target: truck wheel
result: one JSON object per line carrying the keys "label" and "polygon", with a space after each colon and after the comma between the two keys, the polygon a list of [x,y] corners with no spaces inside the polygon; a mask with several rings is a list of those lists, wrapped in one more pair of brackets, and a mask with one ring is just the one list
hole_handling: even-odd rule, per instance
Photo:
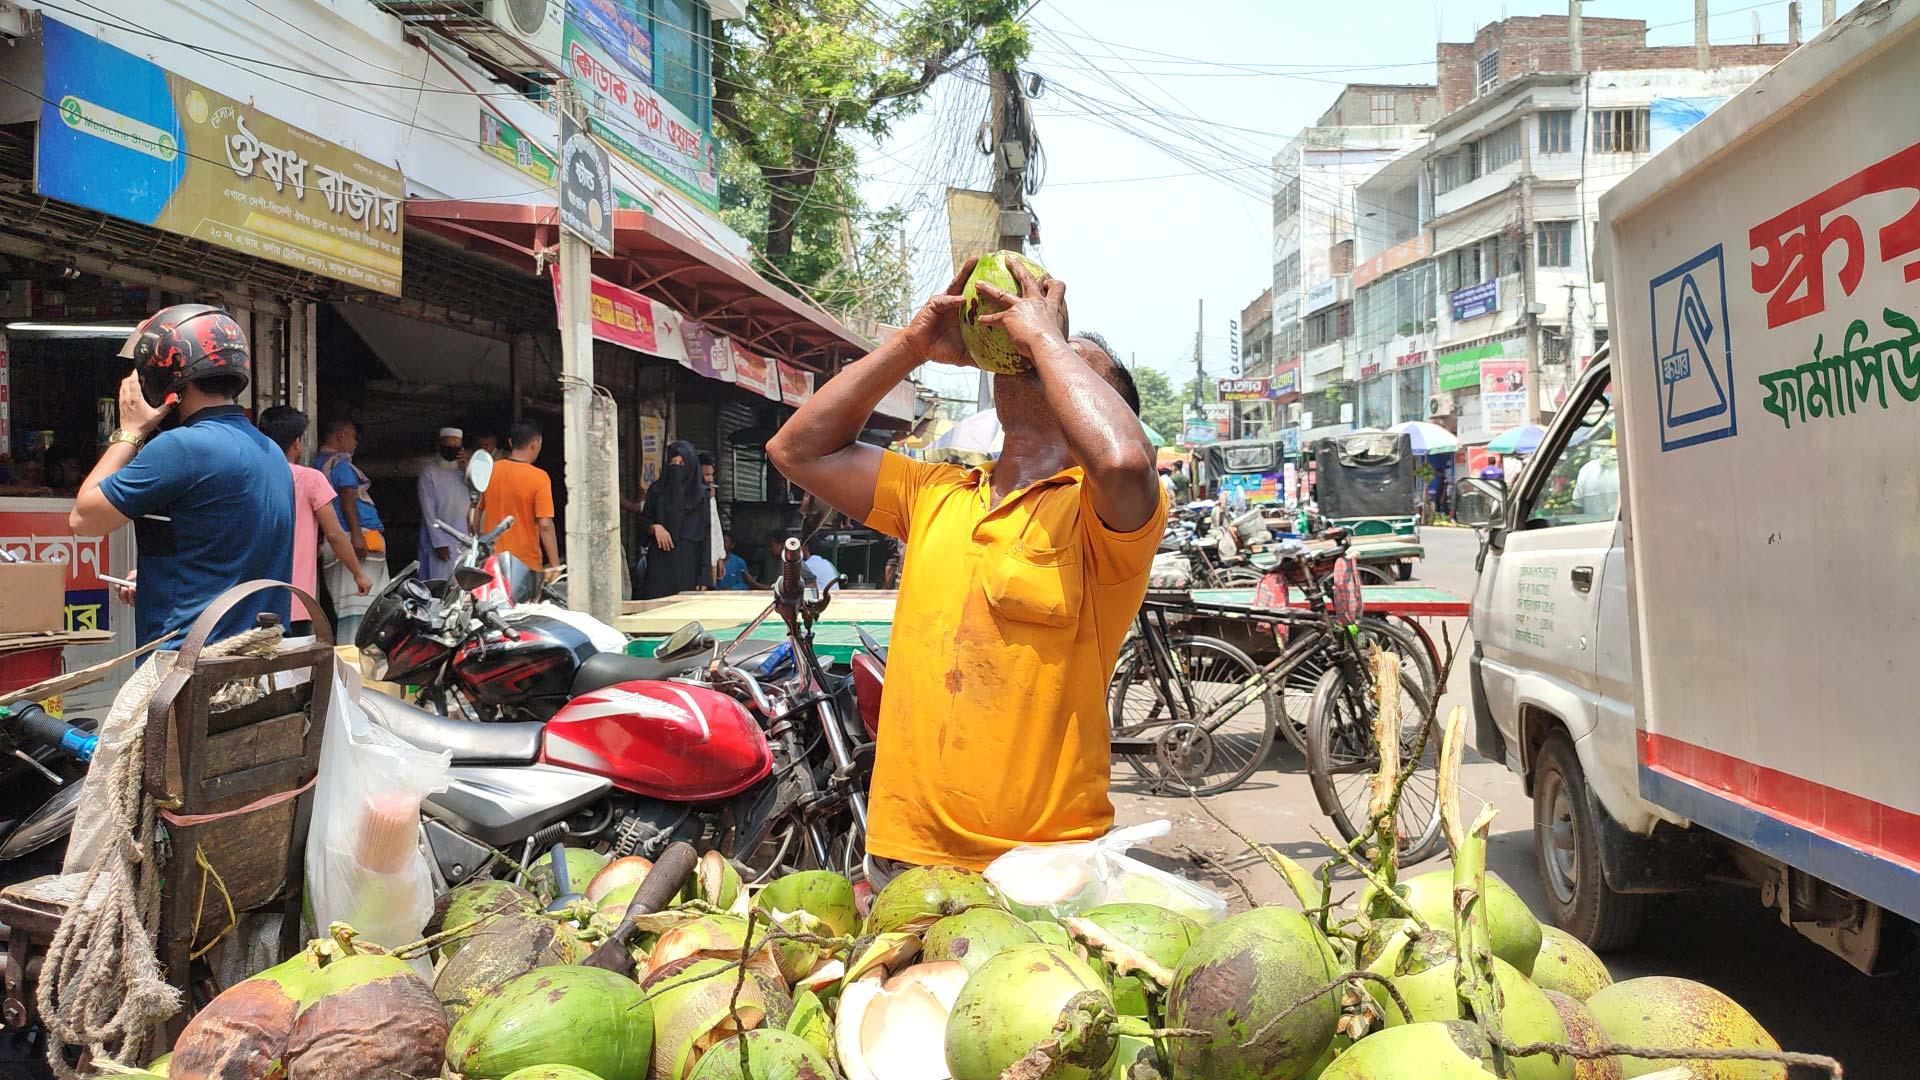
{"label": "truck wheel", "polygon": [[1551,921],[1598,951],[1616,950],[1630,944],[1640,933],[1646,903],[1643,895],[1616,892],[1606,884],[1601,866],[1600,831],[1576,753],[1564,732],[1555,732],[1542,745],[1535,767],[1534,786],[1535,847],[1537,867],[1544,887]]}

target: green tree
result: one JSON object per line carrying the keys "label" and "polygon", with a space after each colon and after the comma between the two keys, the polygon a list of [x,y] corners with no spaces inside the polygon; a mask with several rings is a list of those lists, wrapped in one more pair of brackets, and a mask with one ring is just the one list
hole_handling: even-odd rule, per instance
{"label": "green tree", "polygon": [[847,136],[884,137],[895,122],[919,108],[926,90],[943,76],[979,59],[1002,65],[1024,59],[1030,47],[1024,26],[1016,18],[1022,0],[918,0],[891,14],[869,0],[749,0],[746,19],[721,24],[713,49],[714,115],[717,131],[736,148],[742,165],[731,170],[733,208],[752,210],[750,236],[770,263],[803,285],[820,283],[861,249],[863,240],[844,231],[866,229],[853,183],[857,156]]}
{"label": "green tree", "polygon": [[1135,366],[1132,371],[1142,404],[1141,416],[1144,422],[1171,442],[1179,442],[1183,431],[1182,412],[1185,403],[1191,395],[1184,398],[1175,392],[1167,375],[1159,369],[1147,366]]}

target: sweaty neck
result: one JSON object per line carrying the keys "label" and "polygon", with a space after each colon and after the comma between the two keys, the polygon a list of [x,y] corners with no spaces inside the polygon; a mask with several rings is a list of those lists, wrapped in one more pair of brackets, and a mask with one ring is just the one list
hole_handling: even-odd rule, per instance
{"label": "sweaty neck", "polygon": [[177,406],[177,412],[182,422],[188,421],[206,409],[236,404],[234,399],[214,396],[202,392],[190,383],[180,394]]}
{"label": "sweaty neck", "polygon": [[1012,492],[1052,476],[1073,465],[1074,461],[1065,443],[1064,435],[1056,426],[1049,428],[1037,425],[1020,424],[1005,428],[1002,453],[992,473],[993,500],[996,504]]}
{"label": "sweaty neck", "polygon": [[524,448],[511,451],[509,459],[517,462],[531,464],[537,455],[532,452],[531,448]]}

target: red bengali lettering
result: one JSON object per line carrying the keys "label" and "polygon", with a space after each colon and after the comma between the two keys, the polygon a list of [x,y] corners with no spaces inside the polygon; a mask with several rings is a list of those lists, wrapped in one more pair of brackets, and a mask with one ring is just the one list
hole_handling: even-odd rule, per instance
{"label": "red bengali lettering", "polygon": [[[1916,201],[1895,220],[1878,230],[1879,258],[1883,264],[1920,251],[1920,146],[1919,142],[1839,182],[1824,191],[1751,228],[1749,235],[1751,254],[1750,279],[1754,291],[1766,294],[1767,325],[1772,329],[1826,311],[1825,252],[1836,243],[1845,243],[1845,259],[1836,276],[1845,295],[1852,296],[1863,278],[1866,245],[1860,224],[1849,215],[1834,213],[1863,196],[1898,190],[1915,191]],[[1903,267],[1905,281],[1920,281],[1920,259]]]}

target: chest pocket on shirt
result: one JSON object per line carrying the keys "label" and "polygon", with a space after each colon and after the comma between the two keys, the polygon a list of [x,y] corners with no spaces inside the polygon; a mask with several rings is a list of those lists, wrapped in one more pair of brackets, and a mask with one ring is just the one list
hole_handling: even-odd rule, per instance
{"label": "chest pocket on shirt", "polygon": [[1073,544],[1051,549],[1034,547],[1020,540],[1008,548],[988,554],[984,585],[989,603],[999,615],[1010,620],[1056,627],[1071,625],[1078,618],[1083,594],[1083,569],[1077,547]]}

